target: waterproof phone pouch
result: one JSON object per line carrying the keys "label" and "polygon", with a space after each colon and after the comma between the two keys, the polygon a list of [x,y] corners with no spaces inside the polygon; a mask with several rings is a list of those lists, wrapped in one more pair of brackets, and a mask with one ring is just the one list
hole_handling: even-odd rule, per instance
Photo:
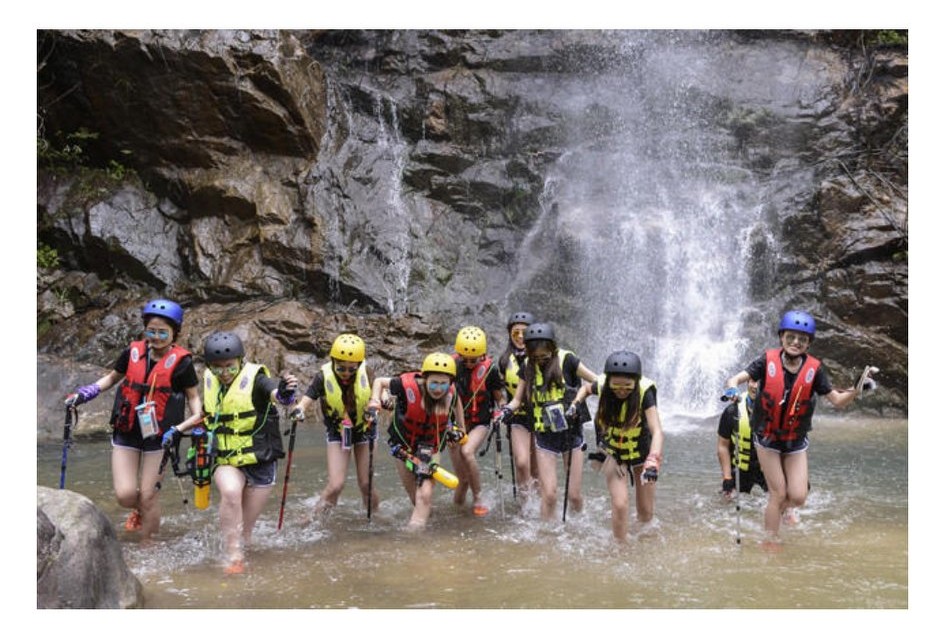
{"label": "waterproof phone pouch", "polygon": [[152,401],[147,401],[135,407],[142,438],[146,439],[159,433],[159,428],[158,421],[155,414],[155,403]]}
{"label": "waterproof phone pouch", "polygon": [[568,427],[563,404],[559,402],[557,403],[550,403],[543,406],[541,411],[543,423],[548,430],[555,433],[559,432],[566,431]]}
{"label": "waterproof phone pouch", "polygon": [[349,451],[353,445],[353,425],[349,418],[345,418],[342,423],[342,448]]}

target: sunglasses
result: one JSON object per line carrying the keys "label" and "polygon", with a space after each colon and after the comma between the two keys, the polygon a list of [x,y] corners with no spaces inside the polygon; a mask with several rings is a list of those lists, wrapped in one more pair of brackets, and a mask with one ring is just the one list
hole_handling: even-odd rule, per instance
{"label": "sunglasses", "polygon": [[427,389],[434,391],[448,391],[450,384],[449,382],[427,382],[426,385]]}
{"label": "sunglasses", "polygon": [[540,363],[549,360],[553,355],[550,353],[546,353],[542,354],[536,354],[532,357],[535,361]]}
{"label": "sunglasses", "polygon": [[524,331],[522,330],[512,330],[510,333],[510,337],[518,339],[523,339],[524,337]]}
{"label": "sunglasses", "polygon": [[334,368],[335,372],[339,374],[352,374],[356,372],[358,368],[357,366],[352,367],[348,366],[335,365]]}
{"label": "sunglasses", "polygon": [[170,338],[170,331],[166,330],[145,329],[144,334],[149,339],[159,339],[163,341]]}
{"label": "sunglasses", "polygon": [[629,385],[618,385],[610,384],[609,387],[612,390],[616,392],[629,392],[634,390],[636,386],[635,384]]}
{"label": "sunglasses", "polygon": [[213,374],[217,376],[221,376],[225,373],[230,376],[235,376],[241,371],[241,366],[237,365],[227,366],[215,366],[211,365],[207,367]]}
{"label": "sunglasses", "polygon": [[788,343],[796,343],[801,344],[809,342],[810,338],[808,335],[801,333],[784,332],[783,335],[783,340]]}

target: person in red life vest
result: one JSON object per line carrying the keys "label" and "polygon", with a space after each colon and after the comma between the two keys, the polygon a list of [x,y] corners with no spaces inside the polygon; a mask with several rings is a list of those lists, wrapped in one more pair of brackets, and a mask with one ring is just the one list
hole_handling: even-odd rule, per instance
{"label": "person in red life vest", "polygon": [[583,504],[581,490],[584,441],[582,423],[590,418],[584,403],[573,407],[572,402],[583,381],[595,381],[597,376],[582,363],[571,351],[557,347],[555,330],[551,323],[537,322],[528,326],[525,332],[526,358],[519,372],[519,381],[513,399],[502,408],[501,421],[507,422],[519,408],[525,409],[533,424],[536,435],[539,491],[541,498],[541,517],[546,520],[554,519],[557,496],[557,455],[562,456],[566,473],[567,495],[565,499],[574,511],[581,511]]}
{"label": "person in red life vest", "polygon": [[119,356],[112,369],[94,383],[79,388],[66,398],[66,406],[80,405],[93,399],[103,391],[119,383],[111,417],[113,451],[111,461],[114,491],[119,505],[132,510],[124,523],[127,531],[140,531],[141,540],[149,540],[160,528],[160,505],[157,487],[162,456],[162,434],[168,428],[185,420],[185,405],[190,414],[186,420],[199,421],[202,413],[197,376],[190,352],[175,343],[182,326],[184,312],[180,305],[167,299],[156,299],[146,303],[142,310],[143,338],[133,342]]}
{"label": "person in red life vest", "polygon": [[366,347],[363,339],[352,333],[343,333],[336,337],[329,352],[330,360],[322,365],[296,408],[306,414],[317,400],[321,400],[321,410],[326,430],[328,480],[315,507],[317,517],[327,515],[337,504],[344,487],[350,460],[354,457],[357,479],[364,507],[370,500],[372,512],[379,505],[379,496],[369,481],[369,456],[376,440],[377,426],[367,408],[372,391],[373,371],[366,363]]}
{"label": "person in red life vest", "polygon": [[[749,378],[746,393],[727,405],[719,419],[717,431],[718,436],[716,450],[722,476],[722,494],[727,499],[735,498],[735,491],[750,494],[755,485],[760,486],[767,493],[767,485],[758,460],[757,450],[753,443],[750,425],[750,414],[758,394],[758,382]],[[736,491],[736,477],[739,486]]]}
{"label": "person in red life vest", "polygon": [[612,531],[616,541],[626,543],[629,529],[629,496],[627,478],[630,485],[635,487],[636,522],[644,526],[650,524],[654,518],[656,485],[661,464],[664,438],[658,409],[656,383],[642,375],[642,363],[638,354],[627,351],[616,351],[605,360],[604,373],[593,382],[585,383],[575,398],[574,404],[580,404],[589,396],[598,396],[599,402],[594,422],[599,451],[590,455],[593,465],[603,470],[612,503]]}
{"label": "person in red life vest", "polygon": [[210,435],[212,482],[220,494],[219,519],[223,540],[226,574],[244,573],[244,549],[250,545],[255,524],[274,488],[277,476],[277,460],[285,456],[281,436],[277,403],[286,406],[294,402],[298,379],[289,373],[279,378],[271,377],[267,366],[246,361],[242,340],[234,332],[218,331],[207,336],[204,346],[204,359],[207,365],[203,378],[204,417],[186,421],[170,428],[163,438],[165,446],[171,446],[175,437],[204,423]]}
{"label": "person in red life vest", "polygon": [[768,488],[768,499],[764,519],[767,536],[766,544],[780,545],[779,532],[782,519],[796,518],[796,509],[805,505],[808,492],[808,433],[811,429],[817,396],[823,396],[836,408],[841,409],[849,405],[857,395],[856,389],[835,390],[820,361],[807,352],[815,337],[815,320],[808,312],[792,310],[782,316],[778,330],[780,347],[768,350],[744,369],[726,381],[723,399],[734,399],[738,394],[738,386],[750,379],[758,381],[760,393],[752,408],[751,428],[760,463]]}
{"label": "person in red life vest", "polygon": [[[515,492],[520,503],[524,503],[537,484],[537,458],[534,434],[534,421],[529,419],[524,408],[520,408],[506,422],[508,441],[511,447]],[[529,312],[522,311],[513,313],[507,321],[508,339],[507,347],[498,359],[499,371],[504,381],[508,400],[513,399],[519,380],[519,370],[526,357],[526,350],[524,336],[526,328],[535,322],[535,317]]]}
{"label": "person in red life vest", "polygon": [[494,411],[505,403],[505,386],[496,365],[487,353],[487,341],[485,332],[476,326],[465,326],[458,332],[454,346],[456,352],[453,356],[457,370],[455,384],[463,406],[463,413],[468,439],[461,444],[456,473],[461,481],[454,494],[454,502],[462,506],[465,502],[467,491],[471,490],[473,498],[473,515],[484,516],[488,513],[488,508],[481,500],[481,477],[476,455],[492,427]]}
{"label": "person in red life vest", "polygon": [[[398,459],[397,468],[401,481],[414,507],[408,523],[408,529],[419,530],[425,527],[431,514],[434,491],[434,478],[443,482],[439,466],[439,456],[449,443],[459,443],[465,436],[462,404],[455,387],[456,364],[451,355],[440,352],[435,352],[426,356],[419,372],[408,372],[396,377],[379,377],[374,380],[368,409],[375,412],[381,408],[381,401],[389,396],[395,404],[388,432],[391,454]],[[457,484],[454,477],[450,485],[454,490]]]}

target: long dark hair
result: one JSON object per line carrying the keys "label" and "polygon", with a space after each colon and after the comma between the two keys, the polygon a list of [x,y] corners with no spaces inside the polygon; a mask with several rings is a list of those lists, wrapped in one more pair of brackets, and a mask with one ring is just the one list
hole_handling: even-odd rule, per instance
{"label": "long dark hair", "polygon": [[[595,424],[599,430],[609,428],[624,429],[633,428],[640,424],[641,420],[639,412],[641,391],[640,378],[636,378],[636,386],[626,400],[620,400],[609,386],[611,375],[606,375],[603,385],[599,394],[599,402],[595,418]],[[621,422],[620,416],[621,409],[624,404],[628,405],[626,414]]]}
{"label": "long dark hair", "polygon": [[532,388],[536,379],[536,372],[539,367],[533,357],[536,352],[543,350],[551,351],[552,355],[548,363],[542,370],[543,383],[540,391],[546,392],[554,385],[558,387],[564,387],[564,379],[560,363],[557,358],[558,350],[555,342],[547,339],[526,341],[526,352],[528,359],[525,365],[524,377],[525,385],[525,400],[529,402],[532,398]]}

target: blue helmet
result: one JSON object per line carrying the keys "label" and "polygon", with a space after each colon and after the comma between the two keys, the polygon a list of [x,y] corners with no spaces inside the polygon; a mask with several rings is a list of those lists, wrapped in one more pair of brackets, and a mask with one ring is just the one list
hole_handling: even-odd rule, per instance
{"label": "blue helmet", "polygon": [[149,316],[159,316],[166,319],[171,322],[178,328],[182,327],[183,317],[183,310],[181,306],[175,302],[164,299],[155,299],[147,303],[142,310],[142,318],[146,320]]}
{"label": "blue helmet", "polygon": [[779,335],[782,331],[789,330],[801,332],[808,334],[813,341],[816,328],[814,319],[809,313],[802,311],[796,311],[792,310],[785,313],[782,317],[778,331]]}

